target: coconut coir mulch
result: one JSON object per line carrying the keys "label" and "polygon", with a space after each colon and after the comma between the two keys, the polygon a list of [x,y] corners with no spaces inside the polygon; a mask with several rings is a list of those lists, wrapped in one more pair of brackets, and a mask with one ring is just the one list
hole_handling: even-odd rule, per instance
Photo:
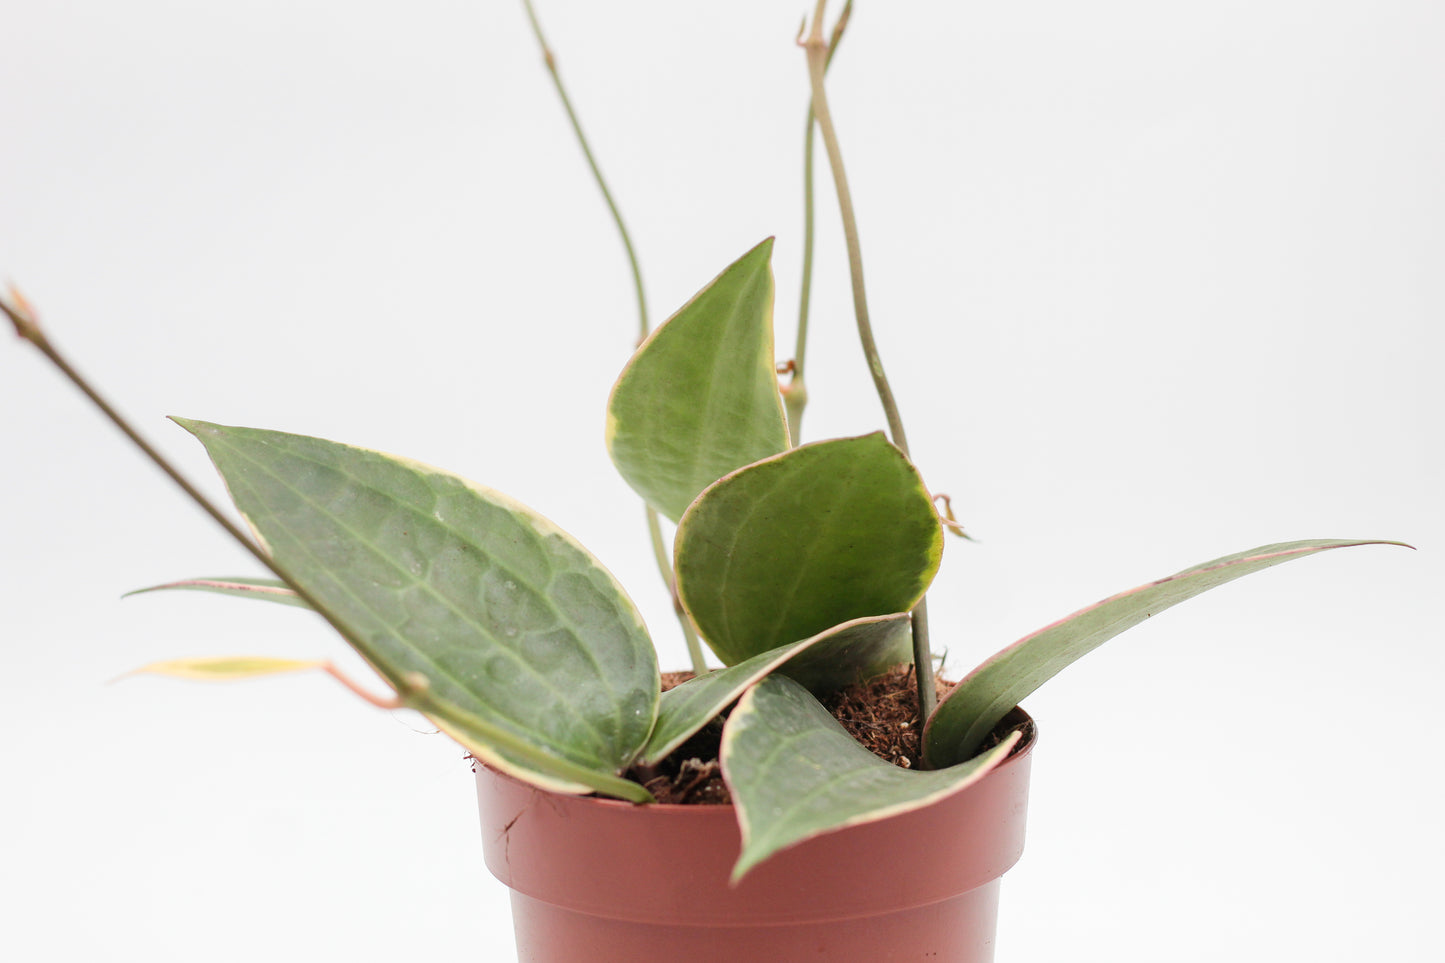
{"label": "coconut coir mulch", "polygon": [[[921,759],[916,680],[911,666],[900,666],[886,675],[843,689],[822,701],[837,720],[866,748],[882,759],[904,768],[918,768]],[[688,804],[727,804],[731,799],[718,762],[722,722],[719,717],[686,742],[667,759],[647,772],[634,772],[629,774],[651,791],[659,803]],[[692,677],[692,673],[664,673],[664,691]],[[938,679],[936,687],[940,699],[952,690],[952,684]]]}

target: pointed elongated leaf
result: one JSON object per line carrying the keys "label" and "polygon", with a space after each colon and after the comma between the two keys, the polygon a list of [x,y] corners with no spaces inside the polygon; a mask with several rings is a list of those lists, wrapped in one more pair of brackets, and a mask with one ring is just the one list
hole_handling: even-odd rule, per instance
{"label": "pointed elongated leaf", "polygon": [[295,592],[279,580],[238,577],[223,577],[219,578],[194,578],[137,589],[127,593],[125,597],[165,590],[194,590],[255,599],[304,608],[310,607],[297,596]]}
{"label": "pointed elongated leaf", "polygon": [[853,620],[843,625],[859,627],[854,631],[824,633],[824,640],[791,658],[779,671],[817,694],[824,694],[880,676],[895,666],[912,660],[911,613],[903,612],[892,615]]}
{"label": "pointed elongated leaf", "polygon": [[297,660],[259,656],[226,656],[222,657],[190,657],[151,663],[133,670],[127,675],[154,674],[195,681],[230,681],[325,668],[326,662],[316,660]]}
{"label": "pointed elongated leaf", "polygon": [[701,490],[730,471],[787,449],[788,431],[775,371],[772,324],[773,282],[769,261],[772,247],[771,238],[745,254],[651,334],[630,361],[614,387],[608,404],[607,445],[620,474],[650,505],[675,522]]}
{"label": "pointed elongated leaf", "polygon": [[[181,421],[202,441],[241,510],[282,568],[345,626],[349,641],[399,692],[415,694],[439,724],[485,748],[490,730],[505,732],[536,751],[524,753],[496,744],[489,760],[529,781],[579,792],[579,784],[560,769],[616,775],[632,762],[652,729],[660,685],[654,654],[638,613],[608,572],[568,535],[517,501],[433,468],[379,453],[300,435]],[[549,756],[567,764],[549,772]],[[486,723],[469,731],[470,719]]]}
{"label": "pointed elongated leaf", "polygon": [[684,515],[675,537],[677,589],[684,605],[716,654],[729,665],[851,619],[907,611],[920,599],[937,570],[942,550],[942,529],[929,496],[914,466],[880,433],[808,444],[735,471],[708,488]]}
{"label": "pointed elongated leaf", "polygon": [[1073,662],[1115,636],[1151,616],[1213,588],[1249,574],[1304,556],[1332,549],[1369,544],[1404,544],[1374,540],[1308,540],[1268,545],[1217,559],[1120,593],[1078,611],[1022,639],[991,657],[966,677],[939,706],[925,728],[925,757],[935,766],[947,765],[974,752],[997,722],[1028,695]]}
{"label": "pointed elongated leaf", "polygon": [[[814,656],[819,670],[838,675],[850,661],[857,667],[860,654],[865,665],[872,662],[877,651],[890,647],[899,636],[908,638],[909,614],[899,614],[858,619],[831,628],[810,638],[761,653],[741,663],[687,681],[663,693],[656,726],[640,761],[651,765],[662,760],[743,694],[746,689],[770,673],[784,667],[790,669],[801,658]],[[857,668],[854,673],[866,677],[867,668]]]}
{"label": "pointed elongated leaf", "polygon": [[908,771],[885,762],[858,744],[806,689],[786,677],[772,675],[750,690],[731,714],[722,739],[722,768],[738,813],[744,845],[731,877],[735,882],[769,856],[782,849],[821,834],[923,807],[973,784],[1004,759],[1018,741],[1020,733],[1012,733],[997,746],[974,759],[944,770]]}

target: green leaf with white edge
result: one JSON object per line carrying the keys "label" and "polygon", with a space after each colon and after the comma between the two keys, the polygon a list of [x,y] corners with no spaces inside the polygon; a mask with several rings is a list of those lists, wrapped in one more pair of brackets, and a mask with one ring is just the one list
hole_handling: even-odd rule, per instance
{"label": "green leaf with white edge", "polygon": [[221,577],[217,578],[193,578],[136,589],[126,593],[124,598],[157,591],[178,590],[200,591],[255,599],[304,608],[310,608],[294,591],[279,580],[236,577]]}
{"label": "green leaf with white edge", "polygon": [[1155,614],[1222,584],[1282,563],[1332,549],[1371,544],[1404,544],[1379,540],[1325,540],[1321,539],[1272,544],[1217,559],[1120,593],[1078,611],[1026,637],[994,655],[962,680],[937,708],[925,727],[924,742],[925,756],[931,766],[947,766],[975,751],[999,720],[1026,697],[1067,666],[1110,639]]}
{"label": "green leaf with white edge", "polygon": [[[599,793],[635,803],[655,802],[655,798],[644,786],[625,778],[539,751],[532,741],[477,715],[459,710],[452,706],[428,702],[423,694],[412,696],[415,707],[477,759],[497,769],[513,774],[536,786],[556,793],[575,794]],[[517,759],[536,767],[530,772],[518,772]]]}
{"label": "green leaf with white edge", "polygon": [[785,666],[789,671],[800,658],[817,655],[819,664],[830,663],[829,655],[842,662],[858,653],[872,653],[900,635],[908,638],[909,614],[898,614],[858,619],[831,628],[810,638],[764,652],[741,663],[691,679],[663,693],[656,727],[639,761],[653,765],[665,758],[742,695],[745,690],[773,671]]}
{"label": "green leaf with white edge", "polygon": [[808,444],[737,470],[716,482],[700,495],[680,521],[675,543],[677,588],[682,603],[715,653],[729,665],[852,619],[908,611],[922,597],[937,570],[942,553],[942,527],[921,477],[907,458],[880,433]]}
{"label": "green leaf with white edge", "polygon": [[133,670],[126,675],[151,674],[187,680],[210,682],[242,680],[325,668],[326,662],[318,660],[297,660],[259,656],[225,656],[221,657],[190,657],[151,663]]}
{"label": "green leaf with white edge", "polygon": [[903,612],[892,615],[853,620],[843,625],[860,625],[860,630],[827,635],[823,643],[809,648],[788,661],[779,671],[817,694],[824,694],[877,677],[912,658],[911,613]]}
{"label": "green leaf with white edge", "polygon": [[635,607],[609,573],[573,539],[546,519],[508,497],[428,466],[376,452],[297,435],[180,420],[205,445],[237,505],[284,573],[342,623],[348,641],[410,703],[442,722],[466,745],[493,746],[487,761],[530,782],[571,793],[610,785],[638,754],[653,726],[660,686],[654,652]]}
{"label": "green leaf with white edge", "polygon": [[742,835],[742,851],[731,875],[734,882],[777,851],[822,834],[928,806],[975,783],[1006,758],[1021,736],[1013,732],[995,748],[963,764],[940,770],[911,771],[889,764],[860,745],[803,686],[785,677],[773,674],[749,691],[731,714],[722,738],[721,765],[737,811]]}
{"label": "green leaf with white edge", "polygon": [[772,322],[774,286],[769,262],[773,241],[769,238],[736,261],[646,339],[623,371],[611,392],[607,412],[607,447],[621,476],[655,509],[675,522],[702,489],[732,470],[786,450],[790,441],[775,369]]}

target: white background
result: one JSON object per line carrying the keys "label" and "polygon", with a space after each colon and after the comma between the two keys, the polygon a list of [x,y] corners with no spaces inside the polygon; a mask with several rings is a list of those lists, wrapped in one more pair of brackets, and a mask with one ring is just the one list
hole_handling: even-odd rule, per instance
{"label": "white background", "polygon": [[[1445,7],[1427,0],[887,4],[863,0],[832,73],[831,90],[857,199],[874,316],[919,464],[933,489],[950,492],[979,544],[952,541],[932,596],[936,642],[957,672],[1034,627],[1127,586],[1254,545],[1301,537],[1397,537],[1420,549],[1360,548],[1290,564],[1202,598],[1111,643],[1028,700],[1040,725],[1028,852],[1005,880],[1000,962],[1440,959],[1442,667],[1442,281],[1445,258]],[[649,558],[637,501],[610,470],[601,439],[603,400],[635,337],[632,295],[622,256],[516,2],[5,2],[0,79],[0,273],[22,285],[58,341],[192,474],[220,493],[201,450],[165,414],[306,432],[413,456],[513,493],[578,535],[632,588],[671,667],[685,659]],[[211,652],[346,657],[320,624],[300,611],[192,594],[117,600],[128,589],[188,575],[260,574],[22,343],[0,340],[0,633],[0,957],[13,960],[508,959],[512,948],[506,894],[482,866],[467,764],[444,738],[369,708],[321,676],[214,687],[115,676],[151,660]],[[791,353],[800,262],[800,162],[806,78],[794,35],[806,4],[547,1],[540,13],[635,236],[659,321],[747,247],[775,233],[780,357]],[[858,434],[882,425],[854,340],[831,183],[820,169],[822,211],[807,436]]]}

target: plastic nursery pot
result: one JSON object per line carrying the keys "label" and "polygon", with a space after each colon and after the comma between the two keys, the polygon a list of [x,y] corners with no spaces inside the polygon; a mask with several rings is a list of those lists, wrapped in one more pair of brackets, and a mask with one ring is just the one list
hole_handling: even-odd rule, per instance
{"label": "plastic nursery pot", "polygon": [[1003,725],[1025,724],[1025,739],[1006,761],[977,783],[925,809],[820,836],[773,856],[731,887],[728,880],[741,844],[733,806],[636,805],[613,800],[550,794],[480,765],[476,769],[485,860],[491,873],[509,887],[520,963],[604,963],[675,958],[693,963],[783,963],[811,959],[841,963],[927,960],[933,963],[987,963],[992,962],[1000,879],[1022,853],[1034,726],[1018,708]]}

